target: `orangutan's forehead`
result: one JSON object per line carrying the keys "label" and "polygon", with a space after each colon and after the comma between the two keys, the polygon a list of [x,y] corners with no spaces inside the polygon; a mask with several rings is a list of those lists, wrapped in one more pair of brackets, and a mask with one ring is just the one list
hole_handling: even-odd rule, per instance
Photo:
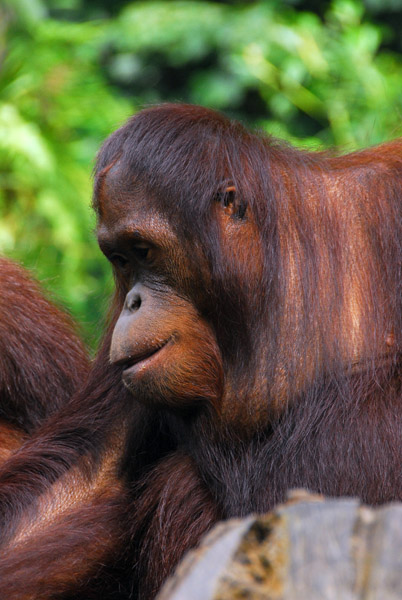
{"label": "orangutan's forehead", "polygon": [[109,196],[124,194],[124,195],[131,194],[139,195],[139,192],[143,190],[143,187],[138,179],[133,172],[129,170],[123,161],[119,160],[106,168],[103,175],[101,173],[104,183],[104,191]]}
{"label": "orangutan's forehead", "polygon": [[105,237],[118,237],[126,233],[132,237],[137,236],[143,238],[154,237],[159,238],[163,237],[171,239],[173,235],[167,218],[152,200],[150,196],[145,192],[144,187],[135,177],[129,175],[120,163],[115,163],[102,177],[102,181],[99,187],[97,200],[98,212],[98,235]]}
{"label": "orangutan's forehead", "polygon": [[127,208],[145,209],[149,209],[150,201],[150,194],[145,192],[144,186],[135,175],[128,170],[120,160],[112,163],[100,171],[97,175],[95,183],[94,198],[94,207],[99,216],[102,218],[105,212],[116,211],[121,215],[121,211],[127,212]]}

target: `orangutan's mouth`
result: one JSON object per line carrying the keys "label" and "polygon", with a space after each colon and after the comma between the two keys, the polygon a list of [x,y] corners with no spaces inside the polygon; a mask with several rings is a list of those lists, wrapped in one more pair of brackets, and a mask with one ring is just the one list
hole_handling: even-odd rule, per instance
{"label": "orangutan's mouth", "polygon": [[172,337],[165,341],[165,342],[150,350],[121,361],[120,363],[124,368],[122,375],[123,375],[123,378],[130,377],[144,370],[159,359],[159,357],[163,350],[172,342]]}

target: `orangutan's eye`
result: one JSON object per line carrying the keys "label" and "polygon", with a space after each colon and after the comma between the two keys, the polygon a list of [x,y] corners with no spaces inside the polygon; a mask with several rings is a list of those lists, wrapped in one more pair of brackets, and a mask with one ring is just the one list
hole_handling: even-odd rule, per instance
{"label": "orangutan's eye", "polygon": [[109,258],[110,262],[118,269],[120,270],[124,270],[128,267],[129,263],[129,260],[123,255],[117,253],[113,253]]}
{"label": "orangutan's eye", "polygon": [[151,250],[150,246],[144,243],[138,243],[134,245],[133,250],[135,257],[139,262],[143,262],[150,258],[150,250]]}

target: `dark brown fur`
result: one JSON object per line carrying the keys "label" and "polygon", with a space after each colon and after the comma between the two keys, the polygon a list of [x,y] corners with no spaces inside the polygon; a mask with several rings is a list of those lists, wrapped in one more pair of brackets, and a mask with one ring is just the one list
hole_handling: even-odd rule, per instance
{"label": "dark brown fur", "polygon": [[[402,141],[342,157],[300,152],[261,135],[252,134],[218,114],[203,108],[183,105],[166,105],[141,112],[106,142],[97,160],[95,204],[102,225],[105,211],[113,212],[108,223],[121,224],[131,209],[131,191],[141,198],[139,216],[161,214],[168,220],[167,232],[175,238],[177,269],[166,275],[167,283],[178,280],[180,296],[190,302],[217,345],[208,353],[220,363],[212,370],[217,384],[211,388],[210,373],[197,364],[197,380],[191,390],[180,390],[176,407],[169,388],[162,388],[154,405],[130,394],[121,384],[123,364],[109,365],[110,335],[133,282],[116,267],[117,289],[112,322],[86,387],[0,470],[0,506],[7,554],[0,562],[0,597],[50,599],[70,590],[71,598],[92,598],[103,589],[103,597],[151,599],[183,554],[219,519],[265,511],[284,499],[289,488],[301,487],[332,496],[353,495],[372,505],[402,498],[401,328],[402,312]],[[88,550],[87,560],[73,566],[52,559],[58,546],[67,557],[81,540],[83,547],[97,520],[83,507],[72,507],[42,533],[29,533],[29,524],[41,519],[44,502],[59,478],[66,477],[65,486],[75,488],[67,473],[84,458],[89,481],[100,471],[115,428],[121,427],[125,443],[110,479],[111,496],[103,502],[96,488],[88,501],[99,513],[100,535]],[[24,547],[9,552],[21,523],[29,523]],[[114,182],[113,195],[105,190],[113,165],[118,165],[119,180]],[[194,361],[194,352],[184,351],[183,360]],[[18,576],[12,579],[13,565],[18,564]],[[205,360],[204,341],[198,359]],[[207,392],[202,402],[203,375]],[[191,405],[191,392],[198,401]]]}

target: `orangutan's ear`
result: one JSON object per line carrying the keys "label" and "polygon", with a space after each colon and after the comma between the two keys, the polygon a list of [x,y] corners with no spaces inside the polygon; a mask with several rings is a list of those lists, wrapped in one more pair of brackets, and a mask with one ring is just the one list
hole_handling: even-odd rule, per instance
{"label": "orangutan's ear", "polygon": [[239,218],[243,218],[245,214],[246,210],[246,205],[240,201],[237,192],[235,185],[230,182],[221,187],[223,188],[217,192],[216,199],[219,203],[224,211],[227,215]]}

